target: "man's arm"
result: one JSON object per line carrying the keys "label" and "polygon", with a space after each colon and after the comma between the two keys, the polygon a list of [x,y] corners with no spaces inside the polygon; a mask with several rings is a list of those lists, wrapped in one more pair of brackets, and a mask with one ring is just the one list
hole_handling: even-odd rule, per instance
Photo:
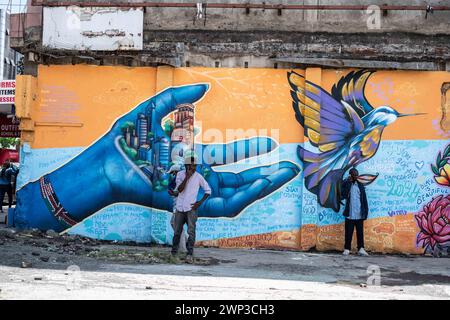
{"label": "man's arm", "polygon": [[176,175],[176,179],[175,177],[176,182],[175,191],[176,189],[179,193],[180,191],[180,187],[183,181],[184,181],[185,175],[184,177],[182,171],[179,171]]}
{"label": "man's arm", "polygon": [[199,182],[200,186],[204,191],[205,192],[203,196],[199,201],[195,202],[192,206],[192,210],[197,210],[201,205],[211,194],[211,189],[209,185],[206,181],[203,176],[200,175],[200,177]]}
{"label": "man's arm", "polygon": [[186,169],[184,179],[180,173],[177,174],[177,188],[176,188],[179,193],[182,193],[184,190],[186,186],[187,182],[192,174],[189,174],[189,173]]}
{"label": "man's arm", "polygon": [[10,184],[12,181],[13,170],[10,168],[8,168],[5,172],[5,176]]}

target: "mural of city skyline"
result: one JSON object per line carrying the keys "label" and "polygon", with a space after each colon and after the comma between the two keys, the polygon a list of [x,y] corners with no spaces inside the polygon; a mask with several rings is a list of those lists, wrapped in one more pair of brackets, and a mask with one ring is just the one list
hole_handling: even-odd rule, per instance
{"label": "mural of city skyline", "polygon": [[184,156],[190,151],[194,151],[194,106],[191,104],[180,104],[169,118],[165,119],[163,126],[163,130],[160,134],[155,136],[155,125],[162,125],[153,122],[155,109],[154,104],[147,107],[144,113],[138,113],[135,122],[128,121],[123,124],[121,128],[123,136],[120,138],[119,143],[124,152],[142,171],[152,182],[153,190],[160,191],[166,189],[173,177],[167,173],[173,165],[177,165],[180,169],[184,164]]}

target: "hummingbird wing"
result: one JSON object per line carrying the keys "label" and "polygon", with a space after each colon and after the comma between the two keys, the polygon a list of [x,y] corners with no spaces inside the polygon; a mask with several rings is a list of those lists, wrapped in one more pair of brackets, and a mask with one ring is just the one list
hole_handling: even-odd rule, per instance
{"label": "hummingbird wing", "polygon": [[294,72],[288,72],[288,81],[291,87],[291,96],[293,100],[293,107],[296,119],[304,129],[306,135],[313,146],[318,147],[320,136],[320,105],[306,97],[306,86],[305,88],[306,81],[304,77]]}
{"label": "hummingbird wing", "polygon": [[334,85],[331,92],[333,97],[338,101],[344,101],[350,105],[357,113],[361,118],[368,113],[374,109],[368,102],[364,94],[365,86],[370,75],[374,73],[374,71],[362,70],[357,71],[353,71],[349,73],[345,76],[340,79],[337,84]]}
{"label": "hummingbird wing", "polygon": [[302,125],[310,142],[314,147],[318,147],[321,152],[327,152],[340,149],[356,136],[364,129],[364,125],[360,117],[350,105],[344,101],[342,103],[338,101],[327,92],[315,84],[307,80],[303,76],[293,72],[288,72],[288,80],[291,87],[291,96],[293,100],[293,107],[297,121]]}

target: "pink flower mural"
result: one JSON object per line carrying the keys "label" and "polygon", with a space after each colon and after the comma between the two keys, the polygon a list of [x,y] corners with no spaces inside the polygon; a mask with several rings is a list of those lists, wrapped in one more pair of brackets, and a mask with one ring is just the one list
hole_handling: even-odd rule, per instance
{"label": "pink flower mural", "polygon": [[434,250],[436,245],[443,246],[450,243],[450,195],[445,196],[443,195],[439,195],[423,207],[423,208],[415,217],[417,221],[420,231],[417,237],[417,244],[422,246],[426,250]]}

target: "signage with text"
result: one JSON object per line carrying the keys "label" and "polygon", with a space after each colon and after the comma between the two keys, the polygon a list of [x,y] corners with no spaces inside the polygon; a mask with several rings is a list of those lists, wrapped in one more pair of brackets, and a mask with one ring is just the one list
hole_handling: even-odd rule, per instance
{"label": "signage with text", "polygon": [[15,84],[16,84],[15,80],[4,80],[0,81],[0,104],[14,104],[15,100]]}
{"label": "signage with text", "polygon": [[7,116],[3,114],[0,114],[0,137],[5,138],[16,138],[20,137],[19,124],[20,126],[20,120],[14,116]]}

